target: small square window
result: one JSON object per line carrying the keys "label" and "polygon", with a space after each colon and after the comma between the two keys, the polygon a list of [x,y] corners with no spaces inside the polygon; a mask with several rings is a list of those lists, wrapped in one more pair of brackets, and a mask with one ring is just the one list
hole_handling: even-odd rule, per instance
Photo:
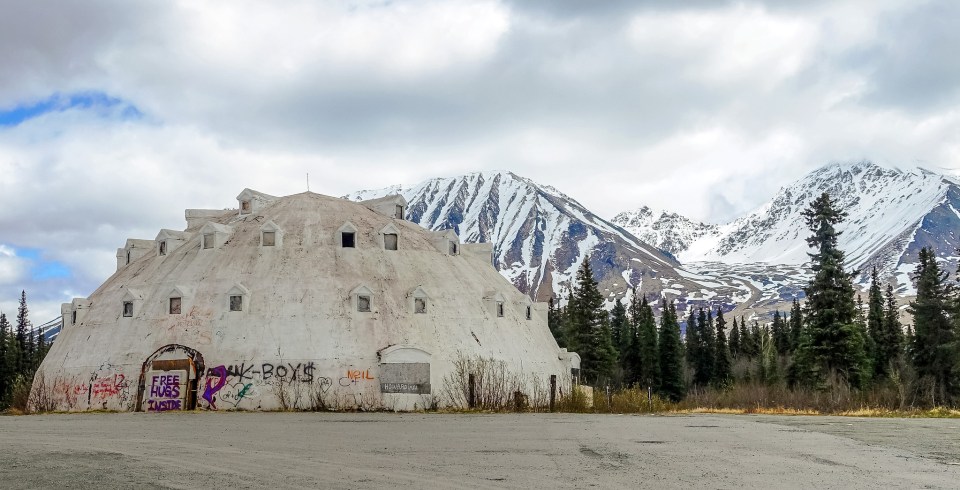
{"label": "small square window", "polygon": [[532,320],[532,307],[528,305],[526,308],[526,320]]}
{"label": "small square window", "polygon": [[355,248],[355,232],[341,232],[341,244],[343,248]]}
{"label": "small square window", "polygon": [[249,213],[250,211],[250,201],[241,201],[241,212],[245,213]]}
{"label": "small square window", "polygon": [[202,244],[203,249],[212,249],[214,245],[214,234],[210,233],[211,234],[204,234],[202,238],[203,238],[203,246]]}
{"label": "small square window", "polygon": [[181,314],[181,310],[182,298],[178,297],[171,297],[169,300],[169,314]]}
{"label": "small square window", "polygon": [[426,302],[424,298],[415,298],[415,313],[426,313]]}
{"label": "small square window", "polygon": [[72,315],[71,324],[74,325],[76,324],[77,320],[77,312],[75,309],[73,312],[72,310]]}
{"label": "small square window", "polygon": [[503,317],[504,315],[504,306],[503,302],[497,302],[497,316],[499,317]]}
{"label": "small square window", "polygon": [[395,210],[395,217],[398,219],[403,219],[404,217],[404,207],[400,205],[396,205]]}
{"label": "small square window", "polygon": [[229,301],[229,307],[230,311],[242,311],[243,297],[240,295],[231,295]]}
{"label": "small square window", "polygon": [[450,242],[449,251],[450,255],[457,255],[458,253],[458,246],[456,242]]}
{"label": "small square window", "polygon": [[385,250],[398,250],[398,238],[397,234],[384,234],[384,246]]}
{"label": "small square window", "polygon": [[159,255],[162,256],[166,255],[167,251],[167,242],[162,240],[159,244]]}
{"label": "small square window", "polygon": [[275,246],[276,240],[276,233],[272,231],[264,231],[262,234],[262,246],[266,247],[270,247]]}
{"label": "small square window", "polygon": [[371,312],[370,297],[365,295],[360,295],[357,299],[357,310],[360,312]]}
{"label": "small square window", "polygon": [[132,317],[133,315],[133,302],[129,301],[125,301],[124,303],[123,301],[123,316],[126,317]]}

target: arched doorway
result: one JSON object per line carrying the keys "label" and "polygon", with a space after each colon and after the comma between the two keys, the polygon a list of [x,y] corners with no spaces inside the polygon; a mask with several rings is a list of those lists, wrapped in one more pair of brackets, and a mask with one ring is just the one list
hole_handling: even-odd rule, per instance
{"label": "arched doorway", "polygon": [[191,410],[196,407],[198,378],[204,371],[203,357],[197,350],[178,344],[170,344],[160,348],[144,361],[139,379],[136,411],[154,411]]}

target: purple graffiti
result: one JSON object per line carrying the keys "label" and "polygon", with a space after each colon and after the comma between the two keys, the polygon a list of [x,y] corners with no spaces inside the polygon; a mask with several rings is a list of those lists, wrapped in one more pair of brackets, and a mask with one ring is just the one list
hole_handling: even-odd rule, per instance
{"label": "purple graffiti", "polygon": [[[205,389],[203,397],[210,405],[212,409],[216,410],[217,408],[215,403],[216,399],[214,395],[221,390],[226,383],[227,379],[227,370],[224,364],[208,370],[207,377],[205,384]],[[211,386],[211,376],[217,376],[218,380],[215,385]]]}

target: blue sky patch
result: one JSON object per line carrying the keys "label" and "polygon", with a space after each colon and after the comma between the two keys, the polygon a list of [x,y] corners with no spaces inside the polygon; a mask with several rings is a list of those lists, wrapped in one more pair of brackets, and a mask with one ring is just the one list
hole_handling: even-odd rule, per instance
{"label": "blue sky patch", "polygon": [[62,112],[73,109],[96,111],[103,117],[113,117],[122,120],[134,120],[142,118],[143,114],[133,105],[123,100],[98,91],[89,91],[70,94],[55,93],[44,99],[28,103],[19,104],[12,108],[0,108],[0,127],[9,127],[16,126],[30,119],[52,112]]}
{"label": "blue sky patch", "polygon": [[64,264],[57,261],[48,260],[43,257],[43,250],[32,248],[15,248],[14,252],[16,256],[30,261],[30,275],[33,280],[38,281],[53,279],[70,278],[73,274],[69,267]]}

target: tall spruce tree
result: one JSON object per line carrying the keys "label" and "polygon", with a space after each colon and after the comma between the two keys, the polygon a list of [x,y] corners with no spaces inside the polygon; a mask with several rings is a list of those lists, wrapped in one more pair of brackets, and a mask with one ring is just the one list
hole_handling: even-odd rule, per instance
{"label": "tall spruce tree", "polygon": [[727,344],[726,331],[726,322],[724,318],[722,308],[718,306],[716,317],[715,367],[714,371],[713,384],[720,388],[728,387],[732,382],[733,378],[732,373],[732,364],[731,355]]}
{"label": "tall spruce tree", "polygon": [[564,331],[564,326],[562,310],[552,296],[549,300],[548,309],[548,327],[553,337],[557,342],[559,347],[566,347]]}
{"label": "tall spruce tree", "polygon": [[885,294],[885,304],[881,329],[881,333],[876,346],[876,372],[883,376],[889,376],[892,369],[899,369],[901,365],[901,358],[903,353],[904,337],[902,326],[899,317],[899,309],[892,285],[888,283]]}
{"label": "tall spruce tree", "polygon": [[581,374],[587,383],[601,383],[609,380],[616,362],[616,352],[612,344],[606,310],[603,307],[604,301],[593,275],[587,256],[578,270],[570,304],[566,307],[569,325],[568,342],[570,350],[578,353],[581,358]]}
{"label": "tall spruce tree", "polygon": [[22,291],[16,322],[15,341],[15,367],[16,373],[24,376],[28,375],[31,361],[31,349],[28,349],[28,342],[33,343],[29,339],[29,322],[25,291]]}
{"label": "tall spruce tree", "polygon": [[680,401],[685,395],[683,379],[683,354],[680,336],[680,331],[676,313],[676,308],[672,301],[668,305],[664,299],[658,339],[659,361],[661,371],[658,392],[661,396],[668,398],[673,401]]}
{"label": "tall spruce tree", "polygon": [[5,314],[0,312],[0,409],[5,408],[11,388],[14,375],[14,356],[11,348],[12,344],[12,334],[9,323]]}
{"label": "tall spruce tree", "polygon": [[778,309],[775,312],[771,329],[772,340],[775,348],[778,354],[783,355],[787,354],[790,349],[790,337],[788,328]]}
{"label": "tall spruce tree", "polygon": [[795,351],[799,345],[803,329],[803,318],[801,306],[798,300],[794,298],[792,303],[789,321],[791,344],[791,352]]}
{"label": "tall spruce tree", "polygon": [[734,315],[733,323],[730,331],[729,342],[729,347],[730,353],[733,358],[739,357],[740,353],[740,347],[741,341],[740,334],[736,317]]}
{"label": "tall spruce tree", "polygon": [[814,234],[807,239],[807,244],[817,252],[809,254],[814,275],[805,289],[807,300],[806,331],[796,357],[799,381],[812,386],[823,386],[829,373],[834,372],[856,387],[861,387],[868,377],[869,365],[865,350],[865,339],[856,324],[856,308],[852,276],[844,268],[845,254],[838,246],[839,233],[834,227],[845,219],[846,213],[838,209],[827,193],[823,193],[803,213],[807,225]]}
{"label": "tall spruce tree", "polygon": [[659,363],[657,327],[652,308],[645,297],[641,301],[640,310],[641,316],[639,320],[637,336],[639,360],[637,372],[637,382],[646,387],[655,387],[659,385],[660,370]]}
{"label": "tall spruce tree", "polygon": [[698,357],[698,349],[700,344],[699,337],[699,333],[694,309],[691,306],[689,315],[687,319],[683,341],[684,341],[686,363],[691,367],[695,368]]}
{"label": "tall spruce tree", "polygon": [[627,357],[630,346],[630,327],[627,316],[627,311],[620,298],[617,298],[611,311],[609,320],[612,339],[618,354],[618,360],[626,372],[626,367],[624,361]]}
{"label": "tall spruce tree", "polygon": [[694,377],[693,382],[698,386],[708,386],[713,380],[714,369],[716,362],[714,352],[714,337],[712,321],[712,313],[708,315],[701,307],[696,320],[696,340],[697,346],[695,350],[695,357],[692,363],[694,368]]}
{"label": "tall spruce tree", "polygon": [[947,274],[941,271],[933,251],[923,247],[919,253],[915,276],[917,292],[916,299],[910,303],[909,310],[914,320],[912,350],[912,362],[919,376],[930,384],[931,405],[948,404],[956,400],[960,392],[960,358],[960,348],[957,341],[957,333],[948,315],[951,285],[947,283]]}
{"label": "tall spruce tree", "polygon": [[886,369],[887,359],[881,360],[882,355],[877,347],[883,342],[884,303],[877,270],[874,266],[871,272],[871,280],[868,292],[867,311],[866,317],[867,329],[874,346],[872,359],[874,376],[878,378],[882,378],[886,376]]}

